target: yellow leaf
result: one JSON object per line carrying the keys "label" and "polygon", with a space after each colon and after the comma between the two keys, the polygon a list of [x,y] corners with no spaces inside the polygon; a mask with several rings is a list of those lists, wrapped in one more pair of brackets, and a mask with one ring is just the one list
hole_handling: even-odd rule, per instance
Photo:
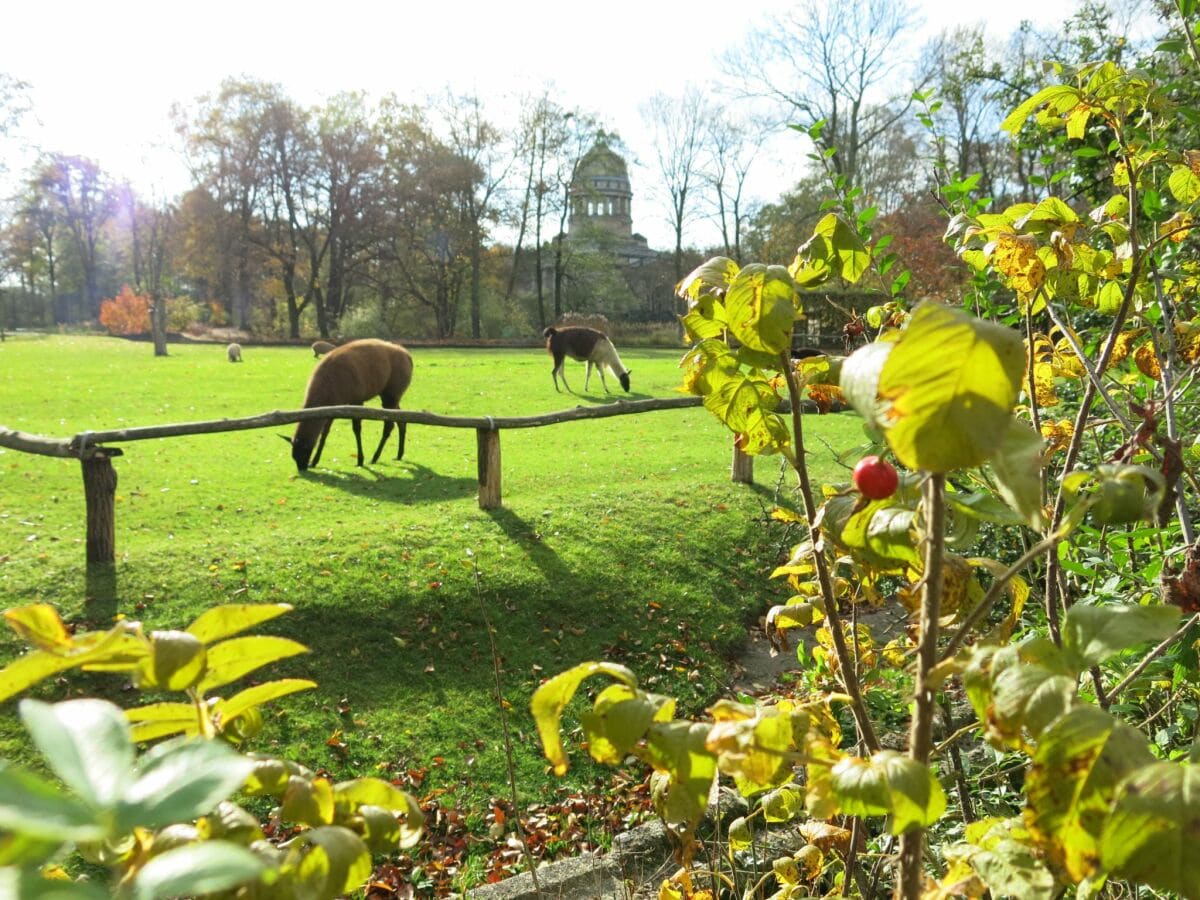
{"label": "yellow leaf", "polygon": [[1047,456],[1054,453],[1067,450],[1074,433],[1073,424],[1069,419],[1061,419],[1056,422],[1041,422],[1041,433],[1046,443],[1046,448],[1045,452]]}
{"label": "yellow leaf", "polygon": [[1146,342],[1138,347],[1134,354],[1134,360],[1137,367],[1144,375],[1156,381],[1161,379],[1161,370],[1155,350],[1151,342]]}

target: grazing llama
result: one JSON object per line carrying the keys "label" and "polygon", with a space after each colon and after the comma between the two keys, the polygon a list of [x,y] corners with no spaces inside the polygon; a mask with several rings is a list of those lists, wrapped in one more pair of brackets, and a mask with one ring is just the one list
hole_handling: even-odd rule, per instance
{"label": "grazing llama", "polygon": [[546,340],[546,347],[553,360],[552,377],[557,391],[561,390],[558,385],[560,375],[568,391],[572,392],[565,378],[564,362],[567,355],[575,360],[586,362],[585,391],[588,387],[593,367],[598,369],[605,392],[609,393],[604,373],[606,367],[612,371],[626,392],[630,391],[630,371],[624,367],[613,344],[605,334],[593,328],[581,326],[568,326],[559,328],[547,327],[542,334]]}
{"label": "grazing llama", "polygon": [[[360,405],[377,395],[384,409],[399,409],[399,401],[411,382],[413,362],[410,353],[399,345],[376,339],[364,339],[347,343],[332,350],[316,365],[309,380],[303,408],[344,405]],[[291,440],[293,458],[300,472],[318,464],[332,419],[300,421]],[[397,460],[403,458],[407,424],[385,421],[382,438],[371,460],[372,465],[377,462],[394,426],[398,432]],[[357,447],[357,466],[363,466],[364,458],[361,437],[361,419],[351,419]]]}

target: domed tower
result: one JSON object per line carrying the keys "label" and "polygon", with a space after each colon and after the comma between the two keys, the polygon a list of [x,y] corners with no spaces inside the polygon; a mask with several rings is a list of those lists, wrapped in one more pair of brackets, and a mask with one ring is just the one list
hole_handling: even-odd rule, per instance
{"label": "domed tower", "polygon": [[568,231],[576,235],[590,228],[599,227],[619,237],[628,238],[632,237],[631,189],[625,160],[608,146],[606,134],[600,132],[594,145],[579,162],[570,188],[571,204]]}

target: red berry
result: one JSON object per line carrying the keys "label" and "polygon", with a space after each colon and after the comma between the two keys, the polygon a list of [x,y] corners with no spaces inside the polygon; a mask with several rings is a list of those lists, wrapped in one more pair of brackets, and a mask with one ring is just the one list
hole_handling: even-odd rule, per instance
{"label": "red berry", "polygon": [[853,474],[854,485],[864,497],[873,500],[885,499],[895,493],[899,482],[897,471],[891,464],[877,456],[872,455],[862,458],[855,467]]}

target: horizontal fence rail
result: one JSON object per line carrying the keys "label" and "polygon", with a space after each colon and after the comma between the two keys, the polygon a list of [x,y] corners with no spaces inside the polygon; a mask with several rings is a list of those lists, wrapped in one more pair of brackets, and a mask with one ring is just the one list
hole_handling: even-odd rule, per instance
{"label": "horizontal fence rail", "polygon": [[[269,428],[310,420],[345,419],[390,421],[396,424],[475,429],[477,437],[479,505],[483,510],[501,507],[500,430],[543,427],[567,422],[702,406],[701,397],[684,396],[629,401],[619,400],[599,406],[578,406],[570,409],[529,416],[449,416],[414,410],[389,410],[353,405],[330,406],[288,411],[278,410],[253,416],[110,430],[81,432],[69,438],[54,438],[15,430],[0,425],[0,447],[43,456],[79,459],[82,465],[86,507],[87,563],[112,563],[115,559],[115,497],[117,477],[110,459],[124,454],[120,448],[106,445],[146,440]],[[753,481],[752,459],[734,445],[730,479],[747,484]],[[779,412],[788,413],[789,407],[785,401]]]}

